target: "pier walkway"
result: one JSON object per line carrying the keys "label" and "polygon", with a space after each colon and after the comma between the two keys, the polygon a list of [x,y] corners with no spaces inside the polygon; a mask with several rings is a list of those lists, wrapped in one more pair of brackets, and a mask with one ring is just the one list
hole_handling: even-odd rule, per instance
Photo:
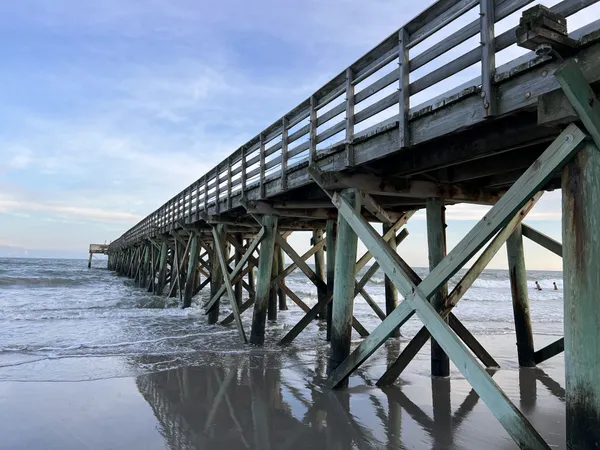
{"label": "pier walkway", "polygon": [[[329,388],[345,387],[349,375],[361,365],[415,313],[424,326],[380,377],[378,385],[393,383],[424,344],[432,337],[432,376],[448,376],[451,360],[519,446],[526,448],[549,448],[543,439],[484,369],[499,365],[451,311],[499,249],[506,243],[511,279],[519,364],[529,368],[564,351],[566,365],[567,445],[572,449],[598,448],[600,440],[600,337],[596,330],[600,322],[599,277],[600,238],[594,232],[600,222],[596,200],[600,195],[600,105],[594,92],[600,80],[600,22],[568,32],[566,19],[597,2],[593,0],[565,0],[548,9],[527,0],[439,0],[331,80],[331,81],[109,245],[109,268],[134,279],[144,288],[158,295],[179,296],[182,307],[190,306],[194,295],[210,285],[210,300],[204,305],[209,323],[236,324],[241,341],[259,345],[264,343],[267,316],[274,320],[289,298],[307,313],[279,343],[288,345],[315,319],[327,320],[327,339],[331,340]],[[565,336],[549,347],[534,349],[523,253],[523,235],[564,258]],[[545,190],[563,189],[563,245],[520,223]],[[430,274],[421,280],[395,250],[408,232],[404,227],[418,209],[426,209]],[[446,255],[444,206],[464,202],[491,205],[489,213]],[[285,277],[298,268],[317,286],[319,302],[311,308],[285,284]],[[352,313],[355,296],[362,295],[383,322],[369,333]],[[386,274],[386,311],[372,300],[363,287],[378,268]],[[312,249],[300,256],[287,241],[289,234],[301,230],[313,231]],[[532,51],[504,65],[496,65],[496,57],[516,44]],[[476,255],[480,255],[450,294],[447,282]],[[240,316],[253,307],[252,329],[248,338]],[[437,91],[445,93],[413,107],[414,98]],[[457,86],[461,75],[478,67],[478,76]],[[352,327],[365,339],[351,352]],[[220,302],[228,302],[233,313],[220,317]],[[371,259],[375,261],[359,281],[354,277]],[[357,259],[358,238],[369,251]],[[376,232],[371,223],[383,223],[383,234]],[[314,256],[314,271],[305,261]],[[294,262],[285,266],[284,253]]]}

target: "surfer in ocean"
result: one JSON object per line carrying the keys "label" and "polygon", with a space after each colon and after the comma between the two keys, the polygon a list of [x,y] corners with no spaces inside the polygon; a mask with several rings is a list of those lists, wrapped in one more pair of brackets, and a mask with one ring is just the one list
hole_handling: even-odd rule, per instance
{"label": "surfer in ocean", "polygon": [[542,290],[542,289],[538,281],[535,281],[536,289],[540,291]]}

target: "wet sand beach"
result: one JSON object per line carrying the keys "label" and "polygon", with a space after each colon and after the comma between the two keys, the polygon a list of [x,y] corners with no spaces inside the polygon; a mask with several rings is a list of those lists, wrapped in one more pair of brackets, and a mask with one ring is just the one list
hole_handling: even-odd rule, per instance
{"label": "wet sand beach", "polygon": [[[0,382],[0,448],[5,449],[230,449],[444,449],[514,449],[515,444],[455,368],[450,379],[429,378],[427,352],[420,354],[394,386],[382,389],[373,386],[377,376],[384,370],[385,360],[396,354],[398,343],[391,343],[366,369],[352,376],[349,390],[329,391],[324,386],[327,367],[327,352],[264,351],[257,349],[246,355],[208,355],[203,365],[184,367],[137,376],[74,382]],[[564,374],[559,360],[536,369],[518,369],[510,360],[511,335],[487,336],[485,344],[506,368],[496,372],[494,378],[553,448],[564,448]],[[54,373],[91,363],[85,358],[69,361],[68,368],[58,368],[64,361],[44,362],[49,372]],[[154,362],[139,356],[137,364]]]}

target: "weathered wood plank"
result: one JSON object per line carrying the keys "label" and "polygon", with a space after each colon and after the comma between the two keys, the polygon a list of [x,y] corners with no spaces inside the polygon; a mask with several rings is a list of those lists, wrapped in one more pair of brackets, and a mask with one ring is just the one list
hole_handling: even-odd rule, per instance
{"label": "weathered wood plank", "polygon": [[524,367],[535,367],[533,334],[529,310],[528,284],[525,264],[521,226],[518,225],[506,242],[508,261],[508,265],[511,288],[513,311],[516,335],[519,366]]}
{"label": "weathered wood plank", "polygon": [[[598,263],[600,259],[600,237],[597,231],[600,226],[600,209],[597,202],[600,197],[600,149],[589,142],[562,171],[562,201],[564,322],[564,348],[565,362],[567,447],[573,449],[594,448],[600,440],[600,373],[598,369],[600,350],[600,334],[597,327],[600,322],[600,303],[597,296],[600,291],[600,281]],[[594,120],[588,119],[588,124]]]}
{"label": "weathered wood plank", "polygon": [[[195,288],[196,280],[196,268],[199,251],[199,236],[195,233],[191,234],[188,243],[190,246],[188,267],[186,280],[184,289],[183,304],[183,309],[191,306],[192,299]],[[181,259],[185,259],[185,255]]]}
{"label": "weathered wood plank", "polygon": [[[357,253],[358,238],[354,231],[342,216],[338,216],[337,231],[336,260],[334,280],[332,318],[331,350],[329,368],[333,371],[350,353],[352,326],[353,308],[355,293],[355,268]],[[356,214],[360,214],[361,208],[361,200],[360,193],[355,189],[348,189],[341,192],[342,198],[349,204]]]}
{"label": "weathered wood plank", "polygon": [[562,249],[562,244],[549,237],[542,233],[530,227],[525,224],[522,224],[522,235],[535,242],[558,256],[562,257],[563,250]]}
{"label": "weathered wood plank", "polygon": [[265,215],[262,219],[262,229],[264,230],[259,257],[258,276],[255,301],[250,339],[250,343],[257,345],[262,345],[264,341],[268,301],[271,285],[270,281],[271,277],[276,237],[280,235],[277,230],[278,219],[274,216]]}
{"label": "weathered wood plank", "polygon": [[480,360],[488,369],[494,367],[499,368],[500,366],[498,363],[462,323],[453,313],[450,313],[448,317],[448,322],[450,327],[460,338],[467,346]]}
{"label": "weathered wood plank", "polygon": [[224,274],[224,283],[226,287],[239,335],[243,343],[247,343],[247,339],[241,319],[239,308],[231,281],[233,277],[229,274],[228,265],[223,251],[224,247],[224,241],[223,236],[224,230],[223,226],[213,227],[212,231],[215,244],[215,249],[222,273]]}
{"label": "weathered wood plank", "polygon": [[[431,272],[446,257],[446,228],[444,199],[439,198],[426,199],[426,214],[429,268]],[[448,357],[436,341],[432,339],[431,344],[431,376],[446,377],[450,375],[450,366]],[[448,294],[447,284],[443,284],[428,298],[434,309],[438,310],[443,307],[444,301]]]}
{"label": "weathered wood plank", "polygon": [[563,352],[564,350],[564,337],[557,340],[543,348],[535,352],[534,355],[535,364],[539,364]]}
{"label": "weathered wood plank", "polygon": [[560,68],[554,74],[565,94],[571,103],[598,148],[600,148],[600,103],[592,89],[575,61],[569,60]]}
{"label": "weathered wood plank", "polygon": [[[228,276],[230,282],[234,282],[240,273],[245,264],[251,259],[254,259],[252,255],[254,251],[258,246],[263,238],[264,234],[264,230],[262,227],[240,260],[236,265],[233,270]],[[211,296],[211,300],[205,305],[205,313],[209,314],[208,313],[216,302],[223,294],[227,288],[225,286],[221,286],[215,293],[215,294]]]}

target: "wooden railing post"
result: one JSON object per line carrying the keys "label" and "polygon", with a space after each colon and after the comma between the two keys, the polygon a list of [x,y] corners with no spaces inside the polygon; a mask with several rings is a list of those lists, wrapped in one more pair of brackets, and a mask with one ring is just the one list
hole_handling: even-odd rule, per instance
{"label": "wooden railing post", "polygon": [[260,135],[259,158],[260,156],[260,181],[259,179],[260,185],[260,198],[265,198],[265,140],[264,135],[262,132]]}
{"label": "wooden railing post", "polygon": [[243,147],[241,151],[241,192],[242,196],[244,196],[246,189],[246,154],[247,148]]}
{"label": "wooden railing post", "polygon": [[410,105],[409,82],[409,75],[410,71],[409,64],[409,52],[408,48],[409,38],[408,32],[403,28],[399,30],[398,42],[399,48],[399,112],[399,147],[403,148],[410,145],[410,133],[408,119]]}
{"label": "wooden railing post", "polygon": [[280,187],[282,191],[287,190],[287,175],[286,173],[288,165],[288,128],[287,130],[288,121],[285,116],[282,119],[282,139],[281,162]]}
{"label": "wooden railing post", "polygon": [[217,165],[215,173],[215,213],[219,214],[220,210],[220,203],[219,205],[220,197],[220,169],[219,165]]}
{"label": "wooden railing post", "polygon": [[352,142],[354,135],[354,93],[353,74],[352,70],[349,66],[346,70],[346,132],[345,136],[346,166],[352,167],[355,163],[354,158],[354,154]]}
{"label": "wooden railing post", "polygon": [[495,41],[494,24],[495,20],[494,9],[494,0],[480,0],[480,27],[481,49],[482,53],[481,58],[481,64],[482,88],[481,95],[483,102],[483,116],[487,118],[496,115],[496,98],[493,85],[495,73]]}
{"label": "wooden railing post", "polygon": [[232,193],[232,173],[231,164],[231,160],[228,156],[227,161],[227,209],[231,209],[232,203],[231,195]]}
{"label": "wooden railing post", "polygon": [[209,178],[208,173],[204,176],[204,212],[206,213],[208,210],[208,190],[209,192],[208,186],[208,182]]}
{"label": "wooden railing post", "polygon": [[317,108],[316,110],[317,100],[313,94],[310,98],[310,107],[309,124],[310,128],[309,133],[309,164],[312,164],[316,160],[317,144]]}

